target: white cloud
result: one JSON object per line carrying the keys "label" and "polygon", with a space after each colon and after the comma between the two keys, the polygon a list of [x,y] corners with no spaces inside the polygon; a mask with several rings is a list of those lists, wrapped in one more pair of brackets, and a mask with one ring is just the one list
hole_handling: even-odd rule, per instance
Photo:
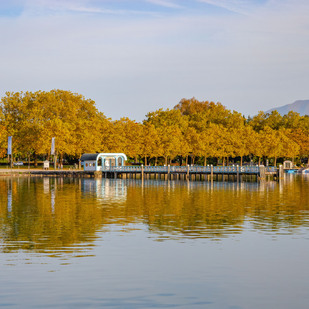
{"label": "white cloud", "polygon": [[174,2],[162,0],[146,0],[147,2],[155,4],[159,6],[161,6],[169,8],[183,8],[183,7],[179,5]]}
{"label": "white cloud", "polygon": [[36,16],[59,15],[63,15],[73,13],[80,13],[112,15],[144,15],[148,16],[150,15],[154,16],[158,14],[153,13],[155,12],[140,10],[136,9],[137,10],[126,8],[118,8],[112,5],[107,6],[107,3],[112,1],[102,1],[74,0],[27,0],[27,1],[24,7],[24,15]]}
{"label": "white cloud", "polygon": [[256,5],[253,1],[245,0],[197,0],[197,1],[211,5],[225,9],[232,12],[245,15],[249,14]]}

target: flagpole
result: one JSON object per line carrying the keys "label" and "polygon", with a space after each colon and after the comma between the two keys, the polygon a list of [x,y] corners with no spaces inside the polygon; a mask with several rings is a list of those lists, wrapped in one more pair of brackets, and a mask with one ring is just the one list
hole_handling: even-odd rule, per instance
{"label": "flagpole", "polygon": [[52,138],[51,149],[51,157],[53,154],[54,158],[54,168],[56,171],[56,159],[55,144],[55,137]]}
{"label": "flagpole", "polygon": [[9,136],[8,139],[8,146],[7,151],[8,159],[8,163],[11,169],[12,169],[12,136]]}

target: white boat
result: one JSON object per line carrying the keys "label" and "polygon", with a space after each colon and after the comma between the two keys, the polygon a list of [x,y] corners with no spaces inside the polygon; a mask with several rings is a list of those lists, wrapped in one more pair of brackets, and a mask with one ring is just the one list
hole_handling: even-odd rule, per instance
{"label": "white boat", "polygon": [[309,167],[305,168],[303,168],[299,169],[297,173],[304,174],[309,174]]}

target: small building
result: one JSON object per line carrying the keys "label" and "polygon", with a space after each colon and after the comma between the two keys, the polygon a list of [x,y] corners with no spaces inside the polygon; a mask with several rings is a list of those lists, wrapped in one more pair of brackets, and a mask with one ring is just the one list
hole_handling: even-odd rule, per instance
{"label": "small building", "polygon": [[289,170],[294,168],[294,165],[292,161],[284,161],[283,164],[283,169],[285,170]]}
{"label": "small building", "polygon": [[126,155],[122,153],[97,153],[95,154],[83,154],[81,158],[81,163],[83,166],[84,171],[101,171],[102,167],[119,166],[124,166],[127,159]]}
{"label": "small building", "polygon": [[50,162],[47,160],[46,159],[43,163],[43,166],[44,170],[48,170],[50,165]]}

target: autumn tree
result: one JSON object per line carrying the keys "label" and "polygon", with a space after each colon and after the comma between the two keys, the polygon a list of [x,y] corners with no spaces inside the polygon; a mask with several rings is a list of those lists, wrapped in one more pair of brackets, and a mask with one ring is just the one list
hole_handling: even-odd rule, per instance
{"label": "autumn tree", "polygon": [[7,149],[6,143],[7,137],[7,133],[5,125],[4,120],[3,114],[1,108],[0,111],[0,157],[4,157],[6,153],[6,147]]}
{"label": "autumn tree", "polygon": [[36,154],[48,154],[50,150],[51,138],[56,137],[56,149],[62,160],[63,154],[80,156],[84,152],[97,151],[100,146],[99,132],[96,127],[100,125],[106,120],[103,114],[98,112],[93,101],[85,98],[81,95],[73,93],[69,91],[57,90],[53,90],[48,92],[39,91],[34,93],[30,92],[22,93],[23,92],[8,93],[1,99],[1,109],[3,116],[3,122],[7,129],[8,134],[13,136],[14,144],[14,152],[19,151],[25,155]]}
{"label": "autumn tree", "polygon": [[182,149],[182,153],[186,154],[187,157],[190,153],[190,155],[192,159],[192,165],[193,163],[194,165],[196,156],[203,156],[203,141],[201,137],[201,133],[200,133],[193,127],[189,127],[185,132],[183,135],[183,139],[185,140],[185,144],[188,148]]}
{"label": "autumn tree", "polygon": [[146,115],[146,119],[143,124],[148,123],[154,124],[153,125],[157,128],[162,127],[173,126],[177,126],[183,133],[188,127],[188,122],[187,117],[183,116],[179,110],[172,109],[172,110],[167,109],[167,110],[160,109],[154,112],[151,112]]}
{"label": "autumn tree", "polygon": [[110,148],[112,152],[123,152],[127,154],[127,156],[137,158],[141,151],[141,142],[143,131],[142,125],[135,121],[125,117],[118,120],[113,123],[113,127],[112,144]]}
{"label": "autumn tree", "polygon": [[309,132],[304,130],[300,128],[294,128],[293,130],[291,129],[285,129],[284,134],[288,137],[296,144],[298,145],[298,147],[294,146],[293,149],[293,154],[291,155],[285,155],[291,157],[295,157],[297,154],[298,156],[308,158],[309,156]]}
{"label": "autumn tree", "polygon": [[157,165],[157,158],[163,155],[163,151],[158,130],[156,128],[153,124],[149,123],[145,123],[143,126],[143,131],[140,142],[141,145],[140,150],[140,155],[145,158],[144,159],[145,165],[147,165],[147,158],[155,158],[155,165]]}

